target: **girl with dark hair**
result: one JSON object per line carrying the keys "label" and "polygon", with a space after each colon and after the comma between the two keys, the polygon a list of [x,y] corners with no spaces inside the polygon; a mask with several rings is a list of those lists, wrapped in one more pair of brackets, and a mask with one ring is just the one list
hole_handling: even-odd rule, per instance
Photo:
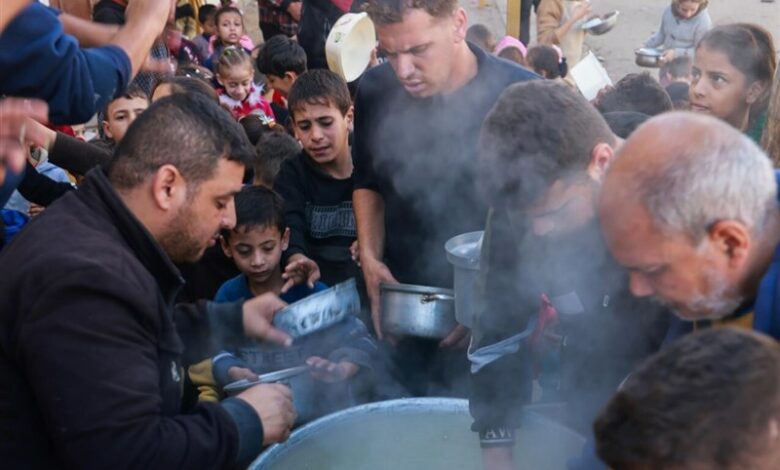
{"label": "girl with dark hair", "polygon": [[692,72],[692,81],[689,94],[692,111],[710,114],[723,120],[746,133],[757,142],[760,141],[766,121],[772,82],[777,64],[774,45],[770,33],[761,27],[753,24],[732,24],[716,27],[707,33],[696,48]]}

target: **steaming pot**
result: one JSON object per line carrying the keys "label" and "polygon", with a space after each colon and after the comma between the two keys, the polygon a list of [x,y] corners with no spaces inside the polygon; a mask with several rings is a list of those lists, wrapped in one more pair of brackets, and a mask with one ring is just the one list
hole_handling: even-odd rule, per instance
{"label": "steaming pot", "polygon": [[425,286],[402,284],[388,284],[382,283],[380,287],[382,316],[382,331],[393,336],[413,336],[434,339],[444,339],[457,325],[454,308],[454,294],[452,290]]}
{"label": "steaming pot", "polygon": [[479,272],[480,254],[484,231],[476,231],[455,236],[445,243],[445,247],[448,261],[453,265],[454,273],[455,313],[457,322],[467,327],[471,328],[473,321],[477,285],[476,284]]}
{"label": "steaming pot", "polygon": [[[414,398],[366,404],[323,417],[295,431],[287,442],[272,446],[250,465],[249,470],[350,470],[354,469],[367,470],[472,470],[482,468],[480,444],[477,435],[470,430],[472,419],[469,413],[467,400],[438,398]],[[534,411],[537,406],[529,406],[524,408],[515,451],[517,469],[550,470],[565,470],[567,460],[580,455],[585,441],[582,436]]]}

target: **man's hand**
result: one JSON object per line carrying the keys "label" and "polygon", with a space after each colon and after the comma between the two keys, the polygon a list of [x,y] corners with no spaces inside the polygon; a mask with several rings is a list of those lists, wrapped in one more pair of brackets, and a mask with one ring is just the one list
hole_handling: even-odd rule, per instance
{"label": "man's hand", "polygon": [[572,18],[578,21],[584,18],[589,17],[592,13],[592,6],[590,2],[586,0],[575,7],[572,11]]}
{"label": "man's hand", "polygon": [[359,371],[359,366],[349,361],[342,361],[335,363],[320,357],[314,356],[306,359],[306,364],[310,367],[312,377],[323,382],[332,383],[343,381],[355,375]]}
{"label": "man's hand", "polygon": [[367,291],[370,301],[371,313],[373,325],[378,338],[382,341],[383,337],[381,329],[381,310],[380,287],[380,283],[398,283],[386,265],[378,260],[372,259],[362,259],[362,268],[366,284]]}
{"label": "man's hand", "polygon": [[439,348],[444,348],[463,349],[467,347],[470,339],[470,331],[464,326],[459,324],[454,328],[450,334],[439,343]]}
{"label": "man's hand", "polygon": [[290,257],[281,278],[286,281],[281,290],[282,293],[286,293],[289,289],[298,284],[306,283],[310,289],[314,289],[314,285],[320,278],[320,271],[318,266],[314,261],[302,254],[296,253]]}
{"label": "man's hand", "polygon": [[245,379],[252,381],[258,381],[258,374],[254,373],[251,369],[246,368],[237,366],[233,366],[228,369],[227,374],[231,381],[237,381]]}
{"label": "man's hand", "polygon": [[302,8],[302,1],[294,1],[289,4],[287,11],[295,22],[300,22],[301,18]]}
{"label": "man's hand", "polygon": [[279,384],[260,384],[247,389],[236,397],[246,402],[256,411],[262,424],[264,440],[262,444],[267,445],[286,441],[289,437],[293,425],[297,416],[292,403],[292,394],[289,387]]}
{"label": "man's hand", "polygon": [[9,98],[4,98],[0,103],[0,185],[5,179],[6,167],[15,173],[21,172],[25,166],[27,142],[31,141],[36,143],[46,140],[37,127],[28,126],[28,120],[32,119],[42,122],[46,122],[48,118],[48,107],[46,103],[40,100]]}
{"label": "man's hand", "polygon": [[352,259],[357,265],[359,267],[361,266],[360,259],[360,255],[359,242],[360,241],[356,240],[350,245],[350,252]]}
{"label": "man's hand", "polygon": [[243,321],[244,331],[247,336],[260,340],[272,342],[284,346],[290,346],[292,343],[292,338],[286,333],[272,326],[272,321],[273,317],[277,311],[285,307],[287,304],[272,293],[268,292],[247,301],[243,305]]}
{"label": "man's hand", "polygon": [[482,448],[483,466],[484,470],[514,470],[513,459],[513,451],[512,447],[491,447],[491,448]]}

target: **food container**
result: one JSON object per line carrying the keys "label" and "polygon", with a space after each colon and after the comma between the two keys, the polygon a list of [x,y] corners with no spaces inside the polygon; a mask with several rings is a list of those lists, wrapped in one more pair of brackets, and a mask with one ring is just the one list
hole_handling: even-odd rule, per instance
{"label": "food container", "polygon": [[295,339],[329,327],[343,320],[350,315],[357,315],[360,311],[360,300],[354,278],[322,291],[311,295],[280,310],[274,317],[273,322],[274,326],[284,331]]}
{"label": "food container", "polygon": [[225,386],[223,389],[228,395],[235,395],[247,389],[259,384],[282,383],[289,385],[291,379],[309,371],[309,366],[300,366],[280,370],[260,375],[256,381],[245,379],[233,382]]}
{"label": "food container", "polygon": [[643,67],[648,67],[657,68],[661,66],[661,59],[663,52],[662,50],[651,48],[640,48],[635,51],[635,61],[636,65]]}
{"label": "food container", "polygon": [[612,11],[612,12],[592,18],[582,25],[582,29],[593,35],[602,35],[612,30],[616,24],[619,16],[619,11]]}
{"label": "food container", "polygon": [[[349,469],[374,470],[422,469],[429,470],[470,470],[483,468],[479,438],[470,430],[473,420],[469,413],[467,400],[442,398],[412,398],[367,404],[352,408],[323,417],[295,431],[285,443],[274,445],[262,454],[249,466],[249,470],[345,470]],[[521,416],[514,452],[516,469],[566,469],[568,461],[581,455],[585,439],[580,435],[536,411],[537,406],[525,406]]]}
{"label": "food container", "polygon": [[477,296],[477,282],[479,271],[480,255],[484,231],[476,231],[455,236],[445,243],[445,249],[448,261],[452,264],[454,272],[455,313],[457,322],[471,329],[473,323],[474,311],[476,305],[475,301]]}
{"label": "food container", "polygon": [[298,416],[298,423],[309,420],[314,417],[314,405],[311,401],[313,394],[313,380],[309,374],[310,368],[307,366],[298,366],[259,375],[257,381],[244,379],[227,384],[223,389],[228,396],[234,396],[254,386],[262,384],[270,384],[275,383],[287,385],[291,389],[293,397],[293,405]]}
{"label": "food container", "polygon": [[325,49],[326,57],[329,69],[342,77],[348,82],[356,80],[366,69],[369,64],[372,53],[376,46],[376,35],[374,25],[365,12],[361,13],[348,13],[342,16],[333,26],[326,42]]}
{"label": "food container", "polygon": [[404,284],[383,284],[380,287],[382,318],[382,332],[396,337],[411,336],[434,339],[442,339],[449,335],[457,325],[454,308],[454,292],[450,289]]}

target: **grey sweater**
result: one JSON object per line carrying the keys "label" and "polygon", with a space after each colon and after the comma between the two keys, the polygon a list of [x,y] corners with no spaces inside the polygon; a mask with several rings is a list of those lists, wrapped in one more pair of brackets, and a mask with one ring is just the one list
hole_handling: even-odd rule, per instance
{"label": "grey sweater", "polygon": [[645,42],[645,47],[657,48],[661,46],[665,49],[674,49],[677,57],[687,56],[692,58],[694,53],[695,47],[708,30],[712,28],[712,22],[708,12],[704,10],[700,12],[695,16],[687,20],[679,18],[673,13],[672,6],[668,6],[664,11],[660,28],[656,33]]}

